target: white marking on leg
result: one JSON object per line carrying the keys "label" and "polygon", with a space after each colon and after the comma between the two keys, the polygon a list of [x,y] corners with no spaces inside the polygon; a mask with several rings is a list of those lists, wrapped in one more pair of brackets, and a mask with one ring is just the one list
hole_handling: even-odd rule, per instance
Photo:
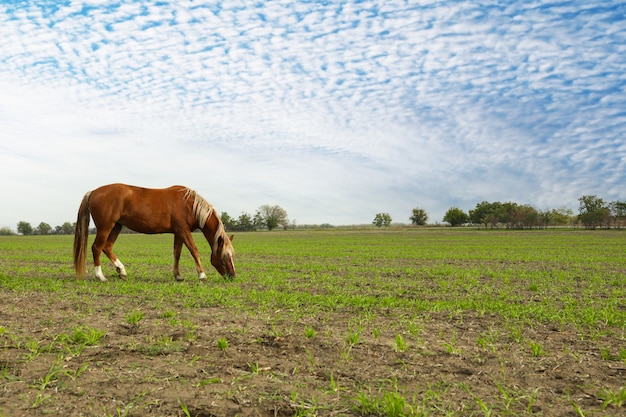
{"label": "white marking on leg", "polygon": [[118,259],[116,259],[116,260],[114,263],[115,266],[117,271],[120,276],[120,278],[125,279],[127,275],[125,268],[121,261]]}
{"label": "white marking on leg", "polygon": [[201,270],[201,266],[200,265],[196,265],[196,270],[198,275],[198,279],[201,280],[206,280],[207,277],[205,273]]}
{"label": "white marking on leg", "polygon": [[103,274],[101,266],[100,265],[95,267],[95,277],[101,281],[102,282],[106,282],[107,280]]}

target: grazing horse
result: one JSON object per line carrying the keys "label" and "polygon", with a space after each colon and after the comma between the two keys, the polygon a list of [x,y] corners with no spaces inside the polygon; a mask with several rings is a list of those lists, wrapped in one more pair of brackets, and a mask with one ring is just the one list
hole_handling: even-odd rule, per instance
{"label": "grazing horse", "polygon": [[200,260],[199,253],[192,237],[192,231],[200,228],[211,248],[211,263],[223,277],[235,277],[236,273],[233,260],[234,250],[231,243],[233,236],[227,237],[222,223],[213,206],[193,190],[182,186],[174,186],[163,189],[150,189],[121,184],[112,184],[103,186],[85,194],[79,208],[74,239],[73,256],[76,273],[78,277],[84,276],[87,241],[90,215],[93,219],[97,232],[92,248],[96,279],[107,281],[102,272],[100,257],[102,251],[110,259],[121,279],[126,279],[127,274],[124,266],[113,252],[113,246],[123,226],[140,233],[151,234],[174,233],[174,256],[173,275],[176,280],[182,281],[179,270],[179,263],[183,242],[189,250],[195,262],[198,279],[205,280],[206,276]]}

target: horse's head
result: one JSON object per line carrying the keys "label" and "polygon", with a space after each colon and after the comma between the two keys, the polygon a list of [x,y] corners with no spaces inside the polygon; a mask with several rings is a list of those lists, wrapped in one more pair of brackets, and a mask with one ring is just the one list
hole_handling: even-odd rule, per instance
{"label": "horse's head", "polygon": [[236,276],[236,272],[234,264],[234,249],[231,243],[234,237],[232,234],[229,238],[226,234],[222,234],[217,239],[217,244],[215,248],[213,248],[211,256],[211,263],[222,276],[226,278],[233,278]]}

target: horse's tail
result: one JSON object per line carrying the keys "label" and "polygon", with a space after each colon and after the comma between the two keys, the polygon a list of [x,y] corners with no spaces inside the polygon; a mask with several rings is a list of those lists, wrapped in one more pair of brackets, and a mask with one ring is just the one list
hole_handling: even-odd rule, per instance
{"label": "horse's tail", "polygon": [[85,194],[80,205],[77,218],[74,240],[73,251],[73,257],[74,265],[77,277],[81,278],[85,275],[86,271],[85,265],[90,216],[89,200],[91,195],[91,191]]}

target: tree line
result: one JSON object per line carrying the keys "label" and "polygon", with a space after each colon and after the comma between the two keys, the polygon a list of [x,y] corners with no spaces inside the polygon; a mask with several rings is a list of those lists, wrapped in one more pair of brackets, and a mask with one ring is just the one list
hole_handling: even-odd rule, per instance
{"label": "tree line", "polygon": [[[453,227],[465,225],[474,225],[487,228],[530,229],[563,226],[576,226],[581,225],[587,229],[606,228],[620,228],[626,226],[626,201],[616,201],[606,202],[601,198],[595,195],[584,195],[579,198],[579,212],[576,216],[571,209],[564,207],[553,209],[539,210],[528,204],[520,204],[513,202],[492,202],[484,201],[477,204],[475,208],[466,212],[457,207],[452,207],[444,214],[443,221]],[[428,215],[424,209],[417,207],[412,210],[412,214],[409,219],[413,225],[422,226],[427,225]],[[386,227],[391,225],[392,219],[388,213],[377,213],[372,224],[378,227]]]}
{"label": "tree line", "polygon": [[[525,229],[581,225],[588,229],[626,227],[626,201],[619,200],[608,202],[595,195],[584,195],[579,198],[579,212],[576,216],[571,209],[564,207],[553,209],[539,210],[528,204],[520,204],[513,202],[492,202],[484,201],[476,204],[475,208],[466,212],[457,207],[452,207],[444,214],[443,221],[453,227],[464,225],[474,225],[487,228]],[[253,215],[243,211],[238,218],[231,217],[227,212],[222,212],[221,219],[227,231],[237,231],[272,230],[278,227],[284,228],[295,227],[295,221],[290,223],[287,213],[283,208],[277,205],[261,205]],[[33,235],[74,234],[76,223],[66,222],[62,225],[52,228],[48,223],[42,222],[34,229],[29,222],[20,221],[17,226],[17,233],[24,235]],[[415,207],[409,219],[412,225],[427,226],[429,215],[423,208]],[[372,225],[379,227],[387,227],[391,225],[392,219],[389,213],[376,213]],[[11,229],[3,226],[0,230],[0,235],[12,235],[17,234]],[[323,226],[332,227],[328,223]]]}
{"label": "tree line", "polygon": [[[41,222],[38,226],[34,227],[28,222],[24,221],[20,221],[17,225],[17,233],[24,235],[69,235],[74,234],[76,223],[66,222],[62,225],[54,227],[54,228],[45,222]],[[4,227],[0,229],[0,235],[13,235],[17,234],[10,228]]]}
{"label": "tree line", "polygon": [[221,217],[222,222],[226,230],[231,231],[252,231],[262,229],[272,230],[280,226],[286,230],[290,225],[287,213],[283,208],[277,205],[262,205],[257,210],[253,216],[246,212],[242,212],[238,218],[231,217],[227,212],[222,212]]}
{"label": "tree line", "polygon": [[491,202],[483,201],[467,214],[467,221],[458,223],[465,219],[455,208],[449,209],[443,220],[453,225],[459,225],[465,223],[484,226],[486,228],[505,227],[511,229],[522,229],[541,228],[561,226],[577,226],[581,225],[587,229],[606,228],[619,228],[626,225],[626,201],[618,201],[606,202],[601,198],[595,195],[583,195],[578,199],[579,203],[578,216],[571,209],[564,207],[553,209],[539,210],[528,204],[521,205],[513,202]]}

